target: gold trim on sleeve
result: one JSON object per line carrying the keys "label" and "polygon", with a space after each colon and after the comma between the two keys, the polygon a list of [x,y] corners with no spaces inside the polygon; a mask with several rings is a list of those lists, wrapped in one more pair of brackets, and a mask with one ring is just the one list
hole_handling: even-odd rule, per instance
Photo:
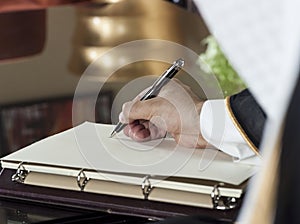
{"label": "gold trim on sleeve", "polygon": [[259,153],[258,149],[249,138],[237,120],[231,108],[230,103],[230,97],[226,97],[225,101],[226,103],[226,108],[228,112],[230,117],[232,120],[235,126],[252,150],[253,151],[258,155],[261,156]]}

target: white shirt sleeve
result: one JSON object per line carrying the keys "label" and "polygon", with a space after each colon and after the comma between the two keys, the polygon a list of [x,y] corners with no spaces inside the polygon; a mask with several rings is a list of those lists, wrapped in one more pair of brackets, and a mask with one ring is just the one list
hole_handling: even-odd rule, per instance
{"label": "white shirt sleeve", "polygon": [[250,147],[244,139],[233,123],[227,110],[226,111],[225,100],[221,99],[222,100],[207,100],[203,105],[200,115],[200,128],[203,138],[209,143],[222,151],[227,154],[231,155],[235,160],[240,161],[244,161],[248,163],[256,163],[260,161],[260,159],[256,154]]}

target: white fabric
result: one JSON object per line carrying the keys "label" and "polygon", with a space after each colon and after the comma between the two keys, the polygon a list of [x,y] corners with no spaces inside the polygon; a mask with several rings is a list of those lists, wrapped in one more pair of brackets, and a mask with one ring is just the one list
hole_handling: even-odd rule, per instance
{"label": "white fabric", "polygon": [[[225,107],[225,100],[209,100],[204,103],[201,111],[200,118],[200,126],[201,132],[205,140],[219,149],[224,152],[234,157],[236,161],[240,161],[246,159],[250,157],[257,157],[255,152],[251,149],[233,123]],[[256,163],[260,163],[260,157],[256,159],[252,159],[252,162]],[[223,121],[218,120],[222,117]]]}
{"label": "white fabric", "polygon": [[225,54],[239,74],[247,83],[252,93],[266,113],[268,117],[261,147],[263,160],[262,172],[256,176],[251,185],[248,192],[247,197],[243,204],[244,206],[239,217],[239,223],[248,223],[255,207],[255,201],[261,200],[258,193],[264,181],[263,173],[267,168],[269,158],[274,148],[282,126],[283,119],[286,112],[290,97],[295,85],[299,67],[300,39],[300,15],[299,11],[300,5],[300,1],[296,0],[228,0],[224,1],[220,0],[194,0],[199,9],[211,32],[216,38]]}
{"label": "white fabric", "polygon": [[286,1],[278,0],[228,0],[224,1],[220,0],[195,0],[211,32],[217,39],[222,49],[234,67],[249,86],[251,91],[270,118],[281,118],[286,108],[288,102],[287,100],[293,88],[295,79],[295,62],[295,56],[290,54],[291,50],[296,48],[299,52],[299,43],[291,45],[289,43],[290,30],[286,26],[287,19],[286,12],[287,6]]}

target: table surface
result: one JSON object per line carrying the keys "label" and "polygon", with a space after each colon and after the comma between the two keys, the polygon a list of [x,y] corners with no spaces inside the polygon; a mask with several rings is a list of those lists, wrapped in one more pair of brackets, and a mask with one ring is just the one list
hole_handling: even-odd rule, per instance
{"label": "table surface", "polygon": [[8,199],[0,198],[0,224],[28,224],[65,223],[63,222],[71,223],[75,222],[82,223],[90,223],[94,222],[99,223],[142,223],[148,223],[151,221],[146,218],[123,215],[111,214],[103,212],[99,212],[60,206],[54,206],[38,203],[27,202],[19,200]]}

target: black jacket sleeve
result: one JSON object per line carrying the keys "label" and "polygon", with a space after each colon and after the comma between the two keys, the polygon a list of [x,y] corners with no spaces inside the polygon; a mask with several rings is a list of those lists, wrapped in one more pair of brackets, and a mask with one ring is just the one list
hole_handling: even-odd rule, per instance
{"label": "black jacket sleeve", "polygon": [[232,118],[234,123],[244,138],[248,143],[251,147],[253,149],[257,152],[261,141],[265,122],[267,118],[267,116],[248,89],[245,89],[239,93],[234,95],[227,98],[227,108]]}

